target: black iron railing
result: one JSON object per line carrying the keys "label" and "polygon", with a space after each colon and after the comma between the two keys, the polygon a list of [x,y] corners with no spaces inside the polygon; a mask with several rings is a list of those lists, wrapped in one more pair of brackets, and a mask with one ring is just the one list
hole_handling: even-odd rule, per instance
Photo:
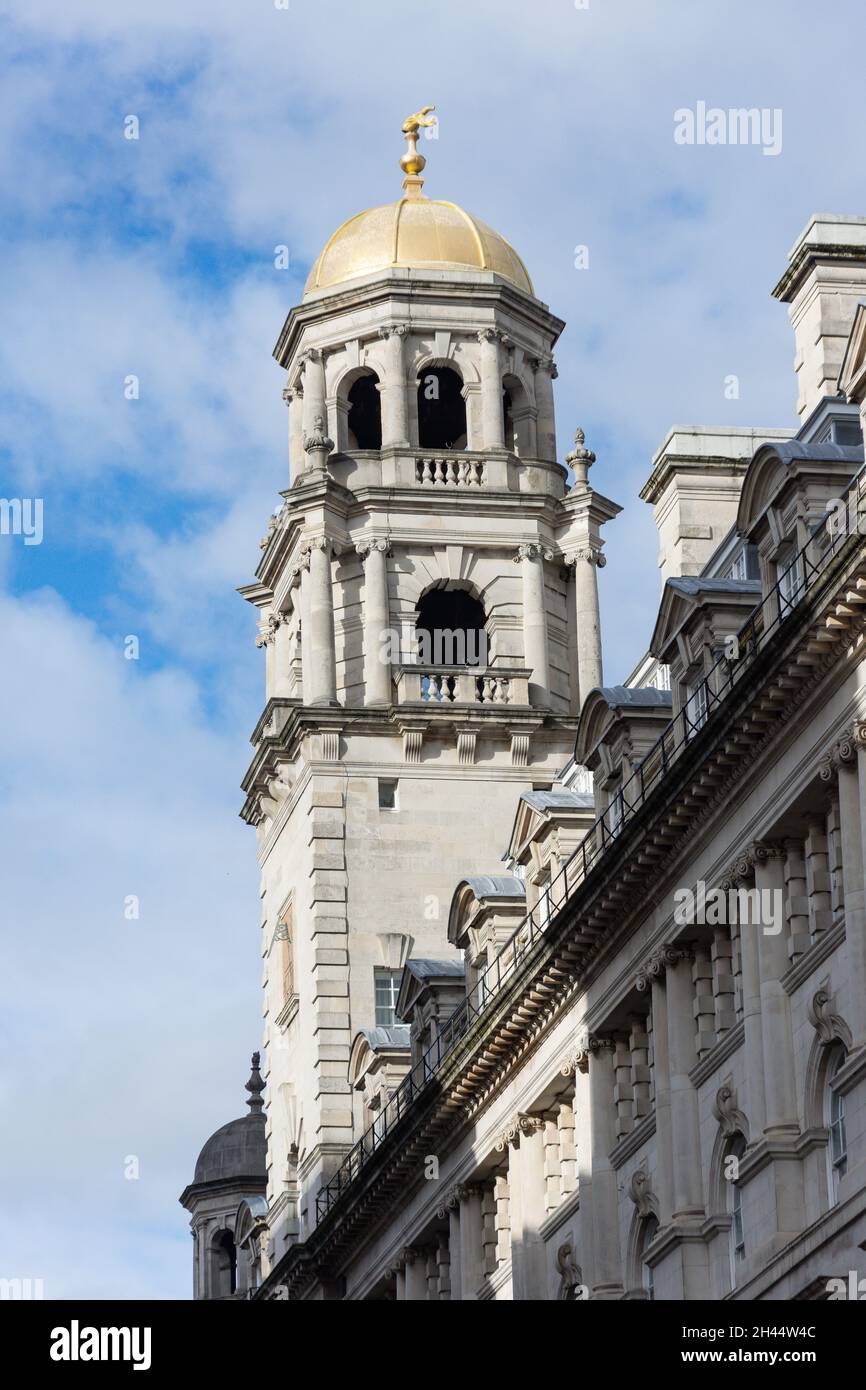
{"label": "black iron railing", "polygon": [[559,910],[614,845],[628,823],[661,784],[681,753],[712,719],[770,639],[793,614],[827,564],[851,535],[866,532],[866,467],[859,472],[847,489],[844,509],[838,505],[818,526],[728,644],[701,682],[691,687],[688,699],[545,890],[542,899],[526,916],[424,1053],[395,1090],[371,1126],[351,1150],[331,1180],[319,1190],[316,1201],[317,1222],[323,1218],[355,1180],[377,1147],[399,1125],[451,1052],[477,1020],[492,1005],[504,984],[511,979],[552,923]]}

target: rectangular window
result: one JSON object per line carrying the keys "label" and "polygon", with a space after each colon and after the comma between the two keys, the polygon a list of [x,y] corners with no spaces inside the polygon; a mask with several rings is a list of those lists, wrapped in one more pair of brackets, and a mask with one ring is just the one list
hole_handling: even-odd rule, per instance
{"label": "rectangular window", "polygon": [[399,993],[402,971],[376,968],[374,974],[375,1002],[375,1022],[377,1027],[392,1027],[396,1022],[396,1006]]}
{"label": "rectangular window", "polygon": [[777,562],[777,578],[779,593],[780,616],[784,617],[797,603],[802,593],[803,587],[799,556],[789,555]]}
{"label": "rectangular window", "polygon": [[379,809],[388,810],[397,810],[397,793],[398,783],[394,780],[379,779],[378,784],[378,803]]}
{"label": "rectangular window", "polygon": [[693,737],[705,723],[708,715],[708,699],[706,682],[703,678],[687,687],[688,697],[684,705],[686,734],[687,738]]}
{"label": "rectangular window", "polygon": [[549,873],[541,879],[537,886],[538,897],[534,916],[537,924],[542,930],[548,925],[550,917],[550,878]]}
{"label": "rectangular window", "polygon": [[293,911],[292,906],[290,902],[284,909],[281,915],[274,938],[278,945],[281,982],[282,1008],[286,1005],[294,993],[293,948]]}

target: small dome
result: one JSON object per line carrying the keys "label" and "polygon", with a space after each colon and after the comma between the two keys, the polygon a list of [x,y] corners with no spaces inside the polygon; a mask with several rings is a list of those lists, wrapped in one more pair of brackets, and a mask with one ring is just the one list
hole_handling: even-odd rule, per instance
{"label": "small dome", "polygon": [[501,235],[454,203],[415,196],[362,212],[349,219],[334,233],[313,266],[305,286],[305,293],[336,286],[361,276],[396,267],[416,269],[495,272],[529,295],[535,295],[531,280],[521,257]]}
{"label": "small dome", "polygon": [[200,1153],[196,1163],[193,1185],[235,1180],[242,1178],[265,1181],[267,1176],[266,1124],[262,1094],[266,1086],[260,1074],[260,1055],[257,1051],[251,1058],[251,1075],[244,1088],[249,1092],[249,1113],[221,1127],[207,1140]]}
{"label": "small dome", "polygon": [[266,1151],[265,1118],[262,1113],[250,1113],[221,1127],[207,1140],[200,1153],[195,1166],[194,1184],[199,1184],[243,1178],[266,1179]]}

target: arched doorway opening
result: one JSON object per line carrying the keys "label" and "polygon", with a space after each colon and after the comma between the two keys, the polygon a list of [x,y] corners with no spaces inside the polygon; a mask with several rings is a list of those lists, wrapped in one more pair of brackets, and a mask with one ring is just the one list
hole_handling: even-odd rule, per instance
{"label": "arched doorway opening", "polygon": [[486,616],[482,603],[464,589],[448,588],[434,588],[421,597],[417,605],[416,633],[419,659],[423,664],[433,667],[452,666],[488,666]]}
{"label": "arched doorway opening", "polygon": [[419,446],[426,449],[465,450],[467,442],[467,429],[466,406],[462,393],[463,383],[458,373],[449,367],[430,367],[420,370],[418,381],[418,428]]}
{"label": "arched doorway opening", "polygon": [[362,374],[353,382],[348,394],[348,450],[380,450],[382,445],[382,431],[381,402],[378,376],[372,371]]}

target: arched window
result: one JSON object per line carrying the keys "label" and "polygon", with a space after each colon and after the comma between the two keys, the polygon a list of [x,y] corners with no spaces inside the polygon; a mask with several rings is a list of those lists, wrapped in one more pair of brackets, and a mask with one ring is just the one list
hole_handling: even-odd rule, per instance
{"label": "arched window", "polygon": [[519,456],[527,457],[534,453],[534,415],[526,389],[520,379],[512,374],[503,379],[503,398],[504,440],[506,449]]}
{"label": "arched window", "polygon": [[433,589],[423,596],[416,605],[417,617],[416,624],[419,658],[422,664],[433,666],[487,666],[485,614],[482,604],[463,589]]}
{"label": "arched window", "polygon": [[728,1148],[724,1162],[724,1175],[728,1182],[728,1212],[731,1218],[730,1237],[730,1257],[731,1287],[735,1288],[738,1278],[739,1266],[745,1258],[746,1250],[742,1203],[742,1190],[739,1180],[739,1164],[746,1150],[746,1141],[743,1135],[739,1134],[734,1136]]}
{"label": "arched window", "polygon": [[828,1159],[828,1182],[831,1204],[835,1205],[838,1200],[840,1180],[846,1175],[848,1165],[845,1097],[833,1087],[833,1081],[846,1060],[846,1049],[840,1045],[835,1049],[827,1067],[827,1078],[825,1106],[827,1127],[829,1132]]}
{"label": "arched window", "polygon": [[378,387],[379,379],[375,373],[369,372],[358,377],[350,388],[348,396],[348,446],[350,450],[380,450],[382,443],[381,400]]}
{"label": "arched window", "polygon": [[642,1282],[645,1293],[648,1300],[654,1300],[654,1269],[645,1261],[644,1254],[655,1238],[659,1229],[659,1219],[654,1215],[650,1215],[641,1222],[640,1245],[639,1249],[642,1272]]}
{"label": "arched window", "polygon": [[214,1238],[212,1248],[213,1296],[217,1298],[229,1298],[235,1293],[237,1285],[237,1257],[234,1239],[228,1230],[221,1230]]}
{"label": "arched window", "polygon": [[466,449],[467,439],[466,408],[462,393],[463,383],[457,372],[445,367],[428,367],[419,372],[418,399],[418,424],[419,446],[423,448],[453,450]]}

